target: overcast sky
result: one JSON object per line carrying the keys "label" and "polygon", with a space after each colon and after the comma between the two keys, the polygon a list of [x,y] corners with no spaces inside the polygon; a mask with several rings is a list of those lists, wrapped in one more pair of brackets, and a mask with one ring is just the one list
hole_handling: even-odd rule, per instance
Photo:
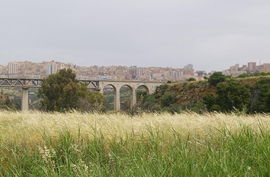
{"label": "overcast sky", "polygon": [[270,0],[0,0],[0,65],[5,65],[11,61],[20,61],[29,60],[34,62],[53,60],[73,63],[79,65],[128,65],[147,66],[180,67],[190,63],[194,65],[196,69],[213,70],[224,69],[236,63],[244,64],[249,61],[263,62],[270,62]]}

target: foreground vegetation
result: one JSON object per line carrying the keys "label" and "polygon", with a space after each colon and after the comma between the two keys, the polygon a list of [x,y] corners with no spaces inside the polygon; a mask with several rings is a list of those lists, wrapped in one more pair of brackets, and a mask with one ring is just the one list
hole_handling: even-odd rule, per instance
{"label": "foreground vegetation", "polygon": [[270,116],[261,114],[257,116],[232,114],[197,114],[193,113],[171,114],[144,114],[131,117],[124,114],[94,114],[70,113],[51,113],[27,112],[23,113],[9,112],[0,112],[0,176],[110,176],[238,176],[270,176],[270,150]]}

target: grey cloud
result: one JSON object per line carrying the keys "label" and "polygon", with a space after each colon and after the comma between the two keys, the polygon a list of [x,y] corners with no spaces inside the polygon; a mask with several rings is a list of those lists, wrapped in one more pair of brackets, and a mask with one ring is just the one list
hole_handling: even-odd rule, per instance
{"label": "grey cloud", "polygon": [[48,0],[44,1],[30,0],[0,0],[0,64],[5,64],[10,61],[17,60],[26,60],[39,61],[53,59],[66,62],[70,62],[80,65],[124,65],[181,67],[186,64],[193,63],[197,69],[216,70],[223,69],[235,63],[243,64],[251,60],[255,61],[270,62],[270,53],[268,47],[270,43],[270,23],[268,19],[270,15],[270,2],[265,0],[154,0],[66,0]]}

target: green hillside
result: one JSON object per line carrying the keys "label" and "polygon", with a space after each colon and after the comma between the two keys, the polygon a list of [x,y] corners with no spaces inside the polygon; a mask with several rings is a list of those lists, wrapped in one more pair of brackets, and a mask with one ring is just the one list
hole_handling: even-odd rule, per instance
{"label": "green hillside", "polygon": [[[207,80],[203,81],[181,82],[172,83],[168,83],[163,85],[158,88],[154,94],[145,97],[144,102],[139,106],[145,110],[154,111],[160,111],[179,112],[183,110],[189,110],[198,112],[202,112],[207,110],[206,106],[204,103],[204,96],[209,95],[217,96],[217,87],[219,86],[214,86],[210,84]],[[270,76],[251,76],[253,77],[237,78],[227,78],[224,83],[232,82],[237,84],[237,85],[245,87],[249,90],[250,94],[250,102],[247,106],[248,108],[258,101],[259,99],[258,93],[262,93],[262,89],[264,90],[264,99],[268,99],[268,91],[269,93],[269,104],[270,102],[270,90],[266,90],[262,88],[266,88],[270,88]]]}
{"label": "green hillside", "polygon": [[[177,103],[182,104],[188,104],[186,103],[201,101],[202,97],[207,94],[215,94],[216,92],[216,88],[212,86],[206,80],[204,81],[182,82],[165,84],[167,85],[167,90],[166,88],[165,93],[169,93],[176,94],[177,96]],[[247,85],[251,87],[256,87],[257,83],[262,79],[269,78],[270,80],[270,76],[258,76],[254,77],[238,78],[234,78],[230,79],[233,80],[242,84]],[[160,90],[157,91],[160,92]]]}

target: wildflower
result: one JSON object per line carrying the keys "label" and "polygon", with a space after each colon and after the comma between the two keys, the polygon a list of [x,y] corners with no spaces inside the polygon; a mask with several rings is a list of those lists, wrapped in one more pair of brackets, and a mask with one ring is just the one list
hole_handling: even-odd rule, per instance
{"label": "wildflower", "polygon": [[75,152],[81,152],[77,144],[72,144],[71,147]]}
{"label": "wildflower", "polygon": [[54,149],[53,148],[49,149],[51,148],[47,148],[47,146],[42,147],[44,148],[40,147],[38,147],[39,151],[40,154],[42,158],[45,163],[45,164],[50,165],[54,168],[55,166],[55,160],[54,162],[53,158],[56,157],[56,153]]}

